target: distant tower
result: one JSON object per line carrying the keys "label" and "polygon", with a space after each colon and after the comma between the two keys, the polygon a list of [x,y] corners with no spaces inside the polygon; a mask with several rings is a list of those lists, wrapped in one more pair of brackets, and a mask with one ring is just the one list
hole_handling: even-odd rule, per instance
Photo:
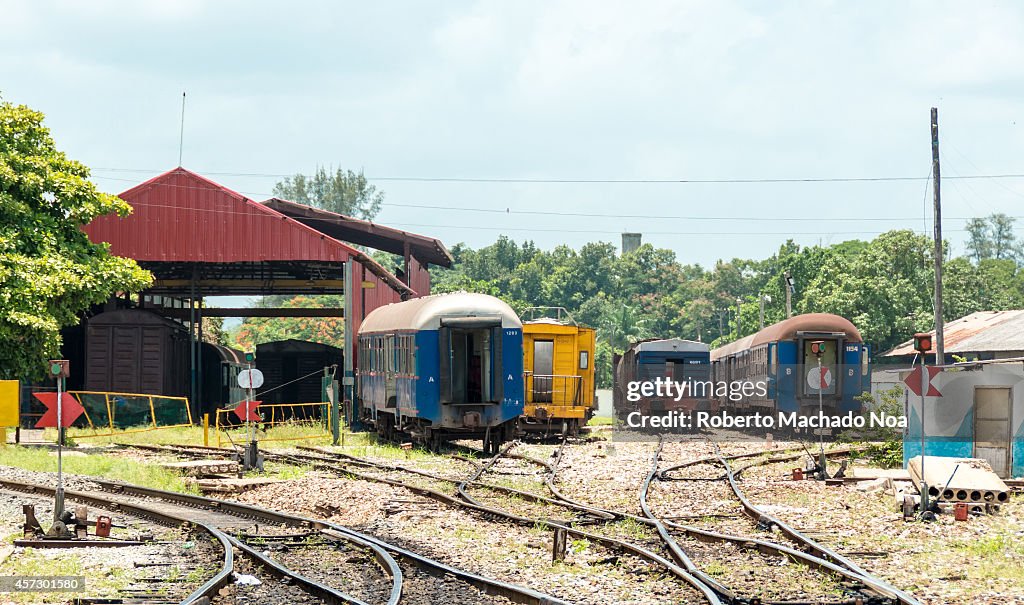
{"label": "distant tower", "polygon": [[642,245],[642,233],[621,233],[622,242],[621,249],[621,254],[627,254],[636,250]]}

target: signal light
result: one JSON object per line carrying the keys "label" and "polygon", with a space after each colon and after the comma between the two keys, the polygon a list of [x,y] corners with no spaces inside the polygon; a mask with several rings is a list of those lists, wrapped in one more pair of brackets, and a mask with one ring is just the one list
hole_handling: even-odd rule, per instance
{"label": "signal light", "polygon": [[245,361],[248,363],[253,363],[255,360],[255,353],[253,352],[245,352],[244,357]]}
{"label": "signal light", "polygon": [[920,353],[924,353],[932,349],[932,335],[929,333],[916,333],[914,336],[914,349]]}
{"label": "signal light", "polygon": [[811,350],[812,354],[821,357],[825,352],[825,341],[811,341]]}

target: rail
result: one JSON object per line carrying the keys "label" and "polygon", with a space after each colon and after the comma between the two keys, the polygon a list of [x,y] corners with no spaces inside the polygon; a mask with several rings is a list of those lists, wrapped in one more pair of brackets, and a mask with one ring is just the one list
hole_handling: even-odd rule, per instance
{"label": "rail", "polygon": [[[486,577],[445,564],[415,552],[379,539],[327,521],[272,510],[248,504],[150,488],[113,481],[94,478],[90,480],[106,491],[171,502],[206,510],[215,510],[221,513],[243,518],[263,521],[269,523],[307,527],[323,531],[328,530],[372,550],[388,564],[398,581],[394,583],[388,603],[394,605],[401,596],[401,572],[391,553],[430,574],[443,576],[449,575],[476,587],[485,593],[502,595],[514,602],[526,605],[569,605],[564,601],[529,588]],[[214,448],[196,448],[193,449],[209,451]]]}
{"label": "rail", "polygon": [[[206,523],[192,519],[181,517],[147,506],[132,503],[118,502],[117,509],[133,515],[151,519],[169,526],[179,526],[187,523],[200,528],[220,544],[223,554],[221,569],[209,579],[180,602],[179,605],[197,605],[208,602],[221,588],[229,583],[234,570],[234,557],[230,538],[222,531]],[[51,497],[56,492],[55,488],[24,482],[0,479],[0,488],[14,491],[45,494]],[[86,503],[102,508],[110,508],[111,501],[96,495],[69,490],[64,492],[67,499]]]}

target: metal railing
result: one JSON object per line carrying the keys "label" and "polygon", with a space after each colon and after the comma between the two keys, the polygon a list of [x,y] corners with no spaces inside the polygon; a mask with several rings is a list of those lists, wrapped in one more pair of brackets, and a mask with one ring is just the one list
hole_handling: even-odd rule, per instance
{"label": "metal railing", "polygon": [[537,404],[546,403],[567,406],[590,405],[584,403],[582,390],[583,382],[582,376],[576,375],[542,375],[525,372],[524,376],[527,404]]}
{"label": "metal railing", "polygon": [[[90,434],[76,433],[75,439],[109,436],[188,426],[192,425],[192,417],[188,399],[184,397],[178,397],[148,394],[93,391],[67,391],[64,395],[73,397],[84,409],[84,417],[88,427],[94,431]],[[106,428],[110,432],[98,432]]]}
{"label": "metal railing", "polygon": [[[261,442],[308,440],[330,436],[329,416],[329,402],[312,402],[314,403],[274,404],[261,404],[255,409],[261,420],[255,423],[255,434]],[[216,410],[214,422],[217,446],[221,447],[223,437],[232,443],[246,442],[249,437],[246,433],[246,423],[238,418],[233,408],[224,408]]]}

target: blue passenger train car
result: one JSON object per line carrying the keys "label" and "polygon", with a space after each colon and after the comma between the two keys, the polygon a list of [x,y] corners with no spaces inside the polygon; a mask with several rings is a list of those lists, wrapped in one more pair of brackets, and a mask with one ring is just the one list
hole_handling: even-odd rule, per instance
{"label": "blue passenger train car", "polygon": [[449,439],[482,439],[487,450],[496,451],[502,443],[512,437],[516,423],[524,408],[522,325],[516,314],[507,304],[491,296],[465,292],[423,297],[378,308],[366,317],[359,330],[357,390],[361,416],[385,438],[394,439],[402,433],[433,448]]}
{"label": "blue passenger train car", "polygon": [[[710,373],[709,348],[705,343],[681,339],[651,339],[632,344],[616,362],[613,380],[613,403],[616,415],[624,419],[635,410],[644,415],[658,415],[675,412],[709,411],[711,403],[709,393],[704,389],[690,388],[695,384],[707,382]],[[660,379],[671,381],[678,384],[688,383],[690,389],[685,395],[676,396],[660,395],[645,395],[636,388],[640,383],[654,383]]]}
{"label": "blue passenger train car", "polygon": [[[755,413],[794,412],[801,415],[817,415],[820,395],[825,414],[861,413],[862,405],[855,397],[870,391],[869,350],[856,327],[847,319],[834,314],[814,313],[795,316],[767,327],[756,333],[711,351],[712,376],[715,383],[762,382],[767,386],[762,393],[735,399],[720,396],[717,401],[722,409]],[[812,343],[817,341],[824,343],[820,371],[817,357],[812,350]]]}

